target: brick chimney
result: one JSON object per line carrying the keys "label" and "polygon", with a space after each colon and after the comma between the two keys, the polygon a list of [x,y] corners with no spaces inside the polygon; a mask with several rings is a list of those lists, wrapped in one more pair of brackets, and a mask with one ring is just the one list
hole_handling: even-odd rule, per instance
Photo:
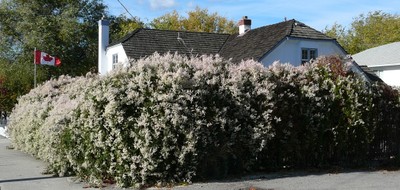
{"label": "brick chimney", "polygon": [[243,17],[239,22],[239,35],[243,34],[248,31],[251,30],[251,19],[247,19],[249,18],[247,16],[243,16]]}
{"label": "brick chimney", "polygon": [[106,49],[109,44],[109,21],[105,20],[99,20],[98,23],[99,27],[98,36],[98,72],[103,75],[108,72],[107,61],[106,53]]}

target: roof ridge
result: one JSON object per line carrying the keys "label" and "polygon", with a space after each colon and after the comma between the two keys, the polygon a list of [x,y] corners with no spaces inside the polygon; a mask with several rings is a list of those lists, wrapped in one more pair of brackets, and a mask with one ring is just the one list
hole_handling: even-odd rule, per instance
{"label": "roof ridge", "polygon": [[390,42],[386,44],[381,45],[366,49],[355,54],[354,55],[367,53],[370,52],[377,51],[381,50],[382,52],[382,48],[386,48],[398,45],[398,43],[400,47],[400,41],[395,41],[397,42]]}
{"label": "roof ridge", "polygon": [[110,43],[107,45],[108,47],[118,44],[126,42],[128,40],[137,33],[144,28],[137,28],[135,29],[131,32],[130,32],[121,38],[117,40],[114,42]]}
{"label": "roof ridge", "polygon": [[282,21],[277,23],[266,25],[256,28],[250,30],[250,31],[253,30],[262,29],[263,28],[270,27],[281,24],[295,21],[297,20],[293,19],[289,19],[291,20]]}
{"label": "roof ridge", "polygon": [[232,35],[228,33],[222,33],[206,32],[191,31],[179,30],[171,30],[161,29],[145,28],[141,28],[142,30],[157,31],[162,31],[177,32],[193,33],[209,34],[225,35]]}
{"label": "roof ridge", "polygon": [[222,49],[226,46],[227,42],[231,40],[231,38],[233,38],[237,35],[234,34],[232,34],[228,36],[225,40],[221,47],[219,48],[218,53],[219,54],[220,54]]}
{"label": "roof ridge", "polygon": [[286,36],[289,36],[293,33],[294,29],[294,28],[296,21],[295,19],[292,19],[288,21],[292,21],[291,25],[289,29],[286,33]]}
{"label": "roof ridge", "polygon": [[142,28],[136,28],[136,29],[131,32],[131,33],[127,35],[127,38],[122,38],[121,43],[125,42],[126,41],[130,38],[136,34],[140,31],[144,29]]}
{"label": "roof ridge", "polygon": [[380,45],[370,48],[366,49],[362,51],[361,52],[369,50],[372,50],[381,48],[386,47],[390,47],[394,45],[397,45],[397,43],[400,43],[400,41],[395,41],[397,42],[391,42],[384,44]]}
{"label": "roof ridge", "polygon": [[[287,35],[291,37],[308,38],[306,37],[308,34],[308,36],[313,33],[321,38],[325,39],[326,40],[335,40],[337,39],[328,36],[321,31],[320,31],[309,26],[300,21],[294,19],[291,21],[293,21],[291,29],[291,32]],[[306,36],[302,36],[305,35],[307,35]]]}

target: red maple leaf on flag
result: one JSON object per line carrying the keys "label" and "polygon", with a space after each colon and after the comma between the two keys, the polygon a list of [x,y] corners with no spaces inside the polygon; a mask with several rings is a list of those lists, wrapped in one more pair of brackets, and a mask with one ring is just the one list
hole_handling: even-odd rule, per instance
{"label": "red maple leaf on flag", "polygon": [[44,56],[43,55],[43,60],[47,61],[48,62],[53,60],[53,57],[49,56],[49,54],[48,54]]}
{"label": "red maple leaf on flag", "polygon": [[40,64],[46,65],[57,66],[57,67],[61,65],[61,60],[57,57],[50,56],[50,55],[44,52],[38,51],[40,50],[35,50],[34,54],[35,64],[42,65]]}

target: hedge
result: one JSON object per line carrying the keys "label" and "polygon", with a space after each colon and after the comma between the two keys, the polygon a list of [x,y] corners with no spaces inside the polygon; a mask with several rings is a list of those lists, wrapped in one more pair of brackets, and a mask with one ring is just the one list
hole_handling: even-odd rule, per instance
{"label": "hedge", "polygon": [[148,58],[130,62],[130,66],[119,68],[103,77],[89,74],[85,77],[73,78],[65,76],[46,82],[20,98],[10,117],[8,132],[15,147],[48,162],[49,170],[60,175],[75,175],[92,184],[100,184],[105,180],[116,181],[118,185],[123,187],[173,184],[201,179],[215,179],[257,171],[274,170],[286,168],[330,167],[334,166],[355,167],[363,166],[376,162],[390,163],[399,158],[399,133],[400,103],[398,91],[383,84],[367,82],[351,71],[348,62],[337,57],[323,57],[299,67],[278,63],[266,68],[254,61],[246,61],[239,64],[234,64],[217,56],[184,57],[176,54],[154,55]]}

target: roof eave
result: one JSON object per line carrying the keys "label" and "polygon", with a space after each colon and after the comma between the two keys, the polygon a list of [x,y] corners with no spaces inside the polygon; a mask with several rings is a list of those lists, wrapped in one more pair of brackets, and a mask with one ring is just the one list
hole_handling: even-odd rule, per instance
{"label": "roof eave", "polygon": [[297,37],[289,35],[288,34],[287,38],[292,39],[308,40],[312,40],[325,41],[337,41],[333,38],[328,39],[314,38],[301,37]]}
{"label": "roof eave", "polygon": [[400,67],[400,63],[396,63],[394,64],[389,64],[375,65],[366,65],[367,67],[372,68],[395,68]]}
{"label": "roof eave", "polygon": [[113,48],[117,46],[123,46],[123,44],[121,43],[114,43],[116,44],[112,44],[106,47],[106,50]]}

